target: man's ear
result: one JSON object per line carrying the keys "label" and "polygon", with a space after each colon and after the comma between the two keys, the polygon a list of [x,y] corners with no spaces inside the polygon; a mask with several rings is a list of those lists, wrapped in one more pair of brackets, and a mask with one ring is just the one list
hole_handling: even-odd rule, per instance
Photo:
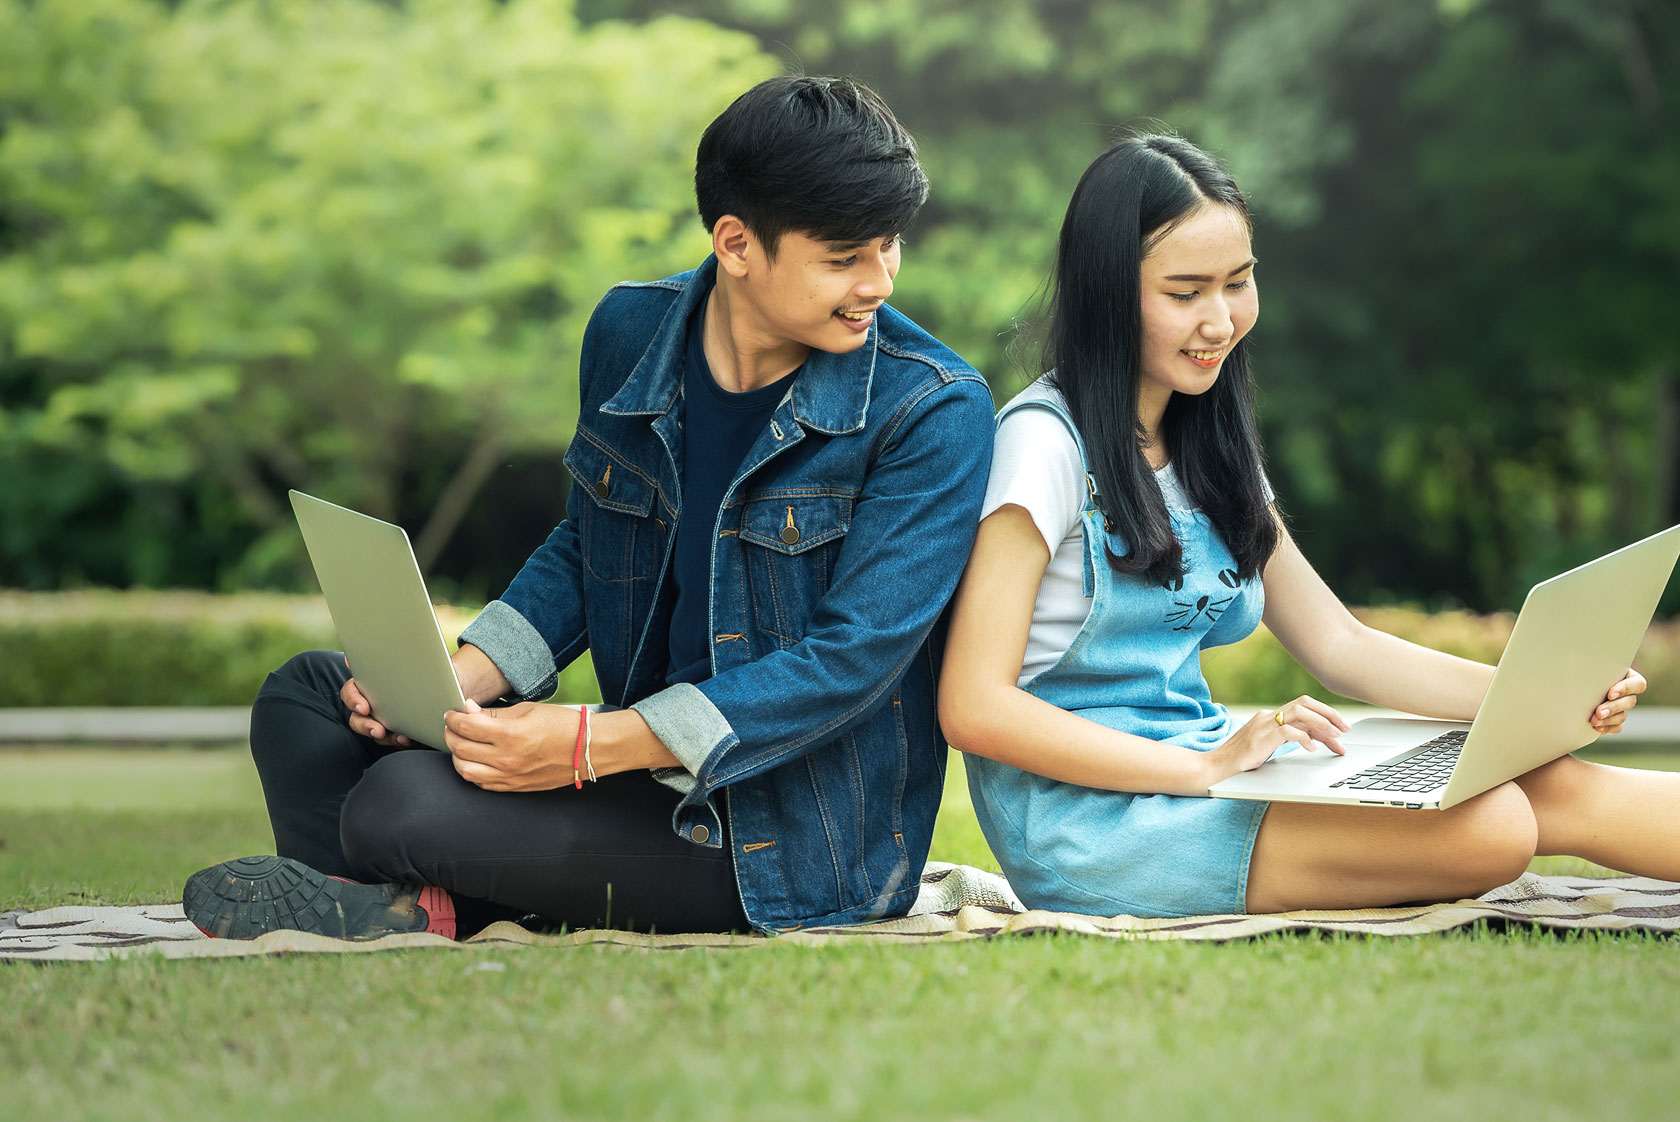
{"label": "man's ear", "polygon": [[713,250],[721,269],[737,279],[745,277],[751,267],[759,265],[763,256],[762,246],[741,219],[733,215],[723,215],[713,224],[712,235]]}

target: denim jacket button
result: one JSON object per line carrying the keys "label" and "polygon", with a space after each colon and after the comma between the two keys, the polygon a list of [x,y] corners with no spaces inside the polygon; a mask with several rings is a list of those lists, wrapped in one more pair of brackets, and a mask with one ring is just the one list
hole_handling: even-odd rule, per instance
{"label": "denim jacket button", "polygon": [[780,533],[781,540],[786,544],[791,545],[797,543],[800,537],[800,532],[797,528],[790,525],[783,528]]}
{"label": "denim jacket button", "polygon": [[605,499],[608,495],[610,487],[607,479],[604,478],[594,484],[594,490],[596,497],[600,499]]}
{"label": "denim jacket button", "polygon": [[705,844],[709,839],[709,831],[707,827],[703,825],[696,825],[691,832],[691,840],[697,844]]}
{"label": "denim jacket button", "polygon": [[667,527],[666,523],[660,518],[656,517],[654,520],[654,524],[657,531],[662,534],[666,531]]}

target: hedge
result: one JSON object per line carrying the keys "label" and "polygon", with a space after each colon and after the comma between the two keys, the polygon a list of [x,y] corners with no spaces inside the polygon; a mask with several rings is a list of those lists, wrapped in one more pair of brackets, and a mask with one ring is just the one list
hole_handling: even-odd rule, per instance
{"label": "hedge", "polygon": [[[322,598],[253,593],[226,595],[191,592],[117,592],[25,593],[0,590],[0,707],[248,705],[269,672],[302,650],[340,647],[329,614]],[[599,692],[587,656],[566,668],[556,699],[599,701]],[[451,644],[477,610],[443,605],[437,609],[445,637]]]}
{"label": "hedge", "polygon": [[[300,650],[338,647],[329,615],[321,598],[270,594],[219,595],[193,592],[114,592],[28,593],[0,591],[0,707],[247,705],[269,671]],[[1332,699],[1263,628],[1241,643],[1205,653],[1203,661],[1215,698],[1230,704],[1273,704],[1305,692]],[[1495,661],[1514,623],[1510,615],[1479,616],[1463,612],[1425,613],[1408,608],[1359,609],[1355,613],[1369,624],[1435,648],[1482,661]],[[1652,681],[1648,703],[1680,705],[1680,622],[1654,623],[1634,664]],[[587,655],[566,669],[555,697],[564,700],[600,700]],[[444,634],[451,641],[476,613],[474,608],[438,606]]]}

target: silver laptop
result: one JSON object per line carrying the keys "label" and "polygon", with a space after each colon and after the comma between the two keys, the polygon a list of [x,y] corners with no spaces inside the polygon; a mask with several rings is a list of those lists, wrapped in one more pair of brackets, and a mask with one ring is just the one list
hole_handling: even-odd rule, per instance
{"label": "silver laptop", "polygon": [[1347,754],[1295,751],[1213,785],[1209,794],[1219,798],[1446,809],[1592,742],[1597,737],[1590,724],[1591,712],[1629,667],[1680,555],[1679,525],[1536,585],[1526,599],[1479,712],[1472,723],[1404,718],[1375,718],[1359,721],[1339,739]]}
{"label": "silver laptop", "polygon": [[406,533],[399,527],[294,490],[288,492],[310,557],[353,674],[379,722],[421,744],[445,750],[443,715],[448,710],[465,710],[466,704],[450,661],[450,651],[439,626]]}

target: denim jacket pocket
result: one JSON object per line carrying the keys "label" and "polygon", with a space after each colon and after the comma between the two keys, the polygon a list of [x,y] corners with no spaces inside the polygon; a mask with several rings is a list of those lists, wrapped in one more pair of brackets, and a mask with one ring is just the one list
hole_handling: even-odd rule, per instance
{"label": "denim jacket pocket", "polygon": [[739,536],[742,541],[751,610],[756,627],[786,646],[798,641],[804,631],[812,609],[829,586],[833,565],[850,524],[854,492],[814,488],[791,488],[755,493],[742,503]]}
{"label": "denim jacket pocket", "polygon": [[651,479],[580,424],[565,458],[566,466],[585,501],[577,504],[581,555],[585,567],[594,578],[611,583],[646,579],[655,565],[658,539],[653,514],[657,488]]}

